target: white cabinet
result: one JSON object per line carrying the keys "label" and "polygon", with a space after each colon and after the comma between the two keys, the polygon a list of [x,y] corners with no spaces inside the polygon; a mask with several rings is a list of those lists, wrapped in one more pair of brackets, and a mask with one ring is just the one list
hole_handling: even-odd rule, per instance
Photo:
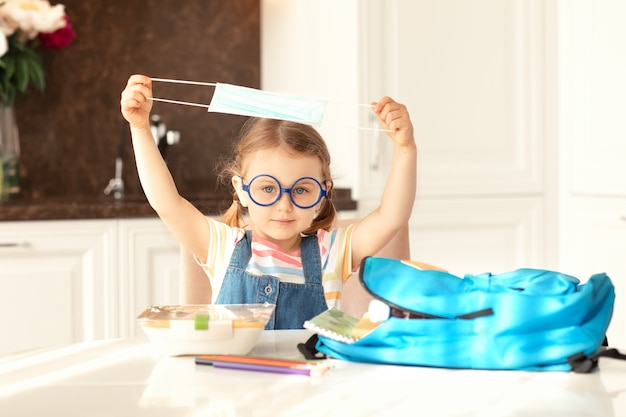
{"label": "white cabinet", "polygon": [[570,238],[565,246],[563,256],[569,272],[577,272],[581,278],[587,277],[595,273],[605,272],[610,276],[615,286],[616,298],[613,318],[608,333],[609,342],[613,346],[626,350],[626,261],[624,257],[626,250],[626,199],[594,198],[575,198],[571,200],[569,222]]}
{"label": "white cabinet", "polygon": [[138,219],[73,220],[0,222],[0,341],[0,355],[29,349],[111,337],[137,335],[136,316],[151,304],[175,304],[178,300],[179,245],[159,218]]}
{"label": "white cabinet", "polygon": [[119,221],[119,236],[118,253],[120,269],[119,273],[121,284],[119,293],[121,301],[120,308],[120,333],[125,336],[138,334],[140,330],[135,319],[138,314],[150,305],[159,304],[178,304],[179,258],[180,246],[178,242],[160,219],[156,218],[146,218],[144,219],[124,219]]}
{"label": "white cabinet", "polygon": [[380,15],[375,14],[368,27],[382,24],[385,28],[383,50],[391,59],[378,59],[370,65],[383,64],[385,76],[378,82],[372,79],[372,95],[388,94],[407,105],[411,113],[420,154],[420,196],[478,195],[542,193],[544,143],[546,139],[543,122],[545,89],[544,59],[540,53],[545,45],[543,26],[544,10],[534,1],[517,2],[496,0],[476,2],[456,1],[452,2],[397,0],[390,3],[377,1],[369,2],[391,8],[386,21],[380,23]]}
{"label": "white cabinet", "polygon": [[[552,142],[549,136],[550,121],[546,120],[552,84],[546,60],[549,42],[546,21],[549,10],[538,1],[518,2],[514,1],[448,2],[401,0],[388,1],[368,0],[359,3],[362,18],[359,42],[368,78],[361,83],[362,94],[366,97],[389,95],[406,104],[411,113],[419,152],[418,167],[418,198],[410,221],[412,258],[452,269],[459,273],[509,270],[521,267],[547,267],[551,262],[546,240],[549,210],[546,196],[548,180],[545,161]],[[361,144],[362,178],[359,208],[364,214],[376,206],[381,196],[390,161],[390,140],[371,133]]]}
{"label": "white cabinet", "polygon": [[0,227],[0,322],[0,355],[32,348],[116,336],[116,326],[113,320],[117,286],[117,261],[111,250],[117,236],[116,221],[69,221],[1,222]]}
{"label": "white cabinet", "polygon": [[626,46],[623,41],[626,34],[623,18],[626,13],[626,3],[619,0],[585,0],[567,3],[564,12],[565,30],[563,34],[564,63],[561,76],[566,87],[563,96],[564,103],[562,117],[567,134],[567,164],[565,190],[562,203],[565,222],[561,252],[563,269],[586,275],[605,271],[612,279],[616,288],[615,310],[608,334],[610,344],[626,350],[626,229],[626,127],[623,122],[624,105],[626,94]]}
{"label": "white cabinet", "polygon": [[444,268],[457,275],[462,276],[466,273],[479,273],[488,272],[497,273],[509,271],[514,267],[529,267],[541,264],[542,244],[542,202],[541,198],[463,198],[461,199],[417,199],[415,214],[410,222],[411,249],[412,259],[423,260]]}
{"label": "white cabinet", "polygon": [[570,159],[571,192],[579,194],[600,196],[609,195],[626,198],[626,139],[626,126],[623,122],[626,102],[626,45],[623,40],[626,35],[626,28],[623,23],[626,12],[626,2],[619,0],[585,0],[567,3],[567,23],[563,41],[566,59],[562,75],[567,87],[564,94],[567,105],[563,112],[571,146]]}

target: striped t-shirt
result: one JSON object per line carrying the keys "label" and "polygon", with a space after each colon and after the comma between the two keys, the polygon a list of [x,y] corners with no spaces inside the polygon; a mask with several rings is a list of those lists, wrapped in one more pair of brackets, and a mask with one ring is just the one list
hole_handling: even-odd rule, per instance
{"label": "striped t-shirt", "polygon": [[[325,298],[329,308],[339,306],[343,284],[352,271],[351,258],[351,236],[355,225],[344,228],[327,231],[320,229],[317,234],[322,266],[322,282]],[[254,275],[271,275],[277,277],[281,282],[304,283],[304,278],[300,250],[293,253],[286,253],[273,243],[260,238],[253,233],[251,245],[252,253],[251,258],[246,270]],[[216,301],[218,295],[235,247],[245,234],[245,230],[240,228],[234,228],[208,217],[210,232],[210,240],[206,264],[200,264],[210,280],[212,289],[212,302]]]}

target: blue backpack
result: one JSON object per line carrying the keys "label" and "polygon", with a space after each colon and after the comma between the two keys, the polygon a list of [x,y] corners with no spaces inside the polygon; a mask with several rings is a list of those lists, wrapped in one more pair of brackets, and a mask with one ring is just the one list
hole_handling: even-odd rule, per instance
{"label": "blue backpack", "polygon": [[423,270],[409,261],[370,257],[362,262],[359,278],[364,288],[376,298],[390,307],[391,315],[374,329],[355,341],[342,341],[324,332],[317,334],[316,350],[330,357],[351,361],[452,368],[506,370],[563,371],[589,372],[596,367],[599,356],[609,356],[622,359],[626,357],[614,349],[606,349],[602,346],[612,313],[614,301],[614,287],[609,277],[604,273],[594,275],[583,285],[574,277],[552,271],[533,269],[521,269],[501,274],[467,275],[461,278],[440,270]]}

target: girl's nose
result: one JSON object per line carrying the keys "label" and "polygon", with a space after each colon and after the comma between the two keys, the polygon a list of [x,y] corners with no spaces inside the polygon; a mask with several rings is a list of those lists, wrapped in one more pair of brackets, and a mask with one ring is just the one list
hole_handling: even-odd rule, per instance
{"label": "girl's nose", "polygon": [[282,193],[276,205],[279,210],[288,212],[292,211],[294,207],[289,195],[285,192],[286,193]]}

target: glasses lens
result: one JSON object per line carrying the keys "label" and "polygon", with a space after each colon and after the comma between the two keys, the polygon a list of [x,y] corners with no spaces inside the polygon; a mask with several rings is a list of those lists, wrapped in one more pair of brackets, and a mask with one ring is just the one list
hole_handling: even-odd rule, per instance
{"label": "glasses lens", "polygon": [[313,206],[318,203],[322,195],[322,189],[320,184],[312,178],[302,178],[293,185],[291,191],[291,198],[295,205],[301,208],[308,208]]}
{"label": "glasses lens", "polygon": [[280,185],[276,180],[269,176],[265,175],[257,176],[249,183],[249,193],[251,198],[256,204],[263,205],[270,205],[276,202],[280,196]]}

